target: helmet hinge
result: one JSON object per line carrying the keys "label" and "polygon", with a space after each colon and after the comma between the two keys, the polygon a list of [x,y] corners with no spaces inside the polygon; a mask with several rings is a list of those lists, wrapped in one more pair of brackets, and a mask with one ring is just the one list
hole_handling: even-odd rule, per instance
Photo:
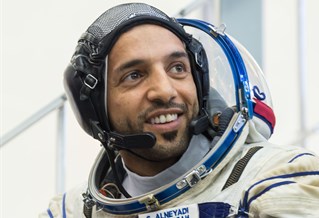
{"label": "helmet hinge", "polygon": [[243,108],[239,115],[238,116],[233,126],[233,131],[236,133],[242,128],[247,121],[247,117],[246,119],[247,115],[246,108]]}
{"label": "helmet hinge", "polygon": [[160,205],[158,201],[154,196],[155,195],[152,194],[148,195],[139,199],[139,202],[145,204],[148,211],[153,211],[159,209]]}
{"label": "helmet hinge", "polygon": [[186,187],[187,186],[192,187],[199,183],[200,181],[210,173],[212,172],[212,170],[211,168],[207,169],[205,165],[201,165],[186,176],[180,181],[176,184],[176,186],[178,189],[182,189]]}

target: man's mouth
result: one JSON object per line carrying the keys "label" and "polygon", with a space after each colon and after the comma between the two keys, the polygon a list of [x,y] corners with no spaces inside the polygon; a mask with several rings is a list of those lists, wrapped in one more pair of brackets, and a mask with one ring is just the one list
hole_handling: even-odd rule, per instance
{"label": "man's mouth", "polygon": [[172,114],[164,114],[151,118],[150,123],[153,124],[163,124],[171,122],[177,120],[178,116],[177,112]]}

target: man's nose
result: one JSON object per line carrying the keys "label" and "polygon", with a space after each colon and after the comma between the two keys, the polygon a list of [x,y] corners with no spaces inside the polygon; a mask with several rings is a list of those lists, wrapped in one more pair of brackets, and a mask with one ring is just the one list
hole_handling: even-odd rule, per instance
{"label": "man's nose", "polygon": [[150,77],[149,84],[149,89],[147,94],[147,98],[151,101],[156,101],[166,103],[170,102],[171,100],[177,96],[177,92],[174,85],[174,79],[168,75],[166,71],[164,69],[160,69],[151,73],[149,79]]}

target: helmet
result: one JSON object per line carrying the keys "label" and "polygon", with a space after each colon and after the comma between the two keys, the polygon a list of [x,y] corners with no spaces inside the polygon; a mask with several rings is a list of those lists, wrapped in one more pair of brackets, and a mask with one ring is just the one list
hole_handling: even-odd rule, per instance
{"label": "helmet", "polygon": [[[234,39],[226,34],[223,26],[218,28],[201,20],[177,19],[171,18],[156,8],[142,3],[133,3],[120,5],[110,9],[100,16],[87,30],[79,40],[74,54],[64,74],[64,82],[67,95],[79,123],[86,132],[101,142],[105,148],[98,156],[90,174],[88,190],[84,201],[87,206],[92,206],[93,204],[111,214],[119,215],[128,214],[135,214],[155,209],[177,198],[192,188],[209,174],[215,170],[215,175],[228,162],[223,159],[234,152],[242,142],[254,142],[267,139],[271,136],[275,123],[275,119],[272,107],[271,97],[261,70],[247,50]],[[104,82],[105,74],[106,58],[113,45],[122,33],[139,24],[152,24],[159,25],[171,31],[184,42],[189,56],[200,108],[199,116],[191,122],[191,130],[193,134],[202,134],[212,138],[211,148],[201,160],[177,178],[162,187],[140,196],[130,197],[123,188],[115,164],[117,162],[113,148],[122,149],[127,149],[126,145],[134,146],[151,147],[155,142],[154,136],[150,133],[143,133],[136,135],[123,135],[112,130],[108,120],[106,108],[106,88]],[[106,173],[110,171],[110,167],[118,190],[128,198],[116,199],[107,197],[100,193],[99,186]],[[247,131],[248,126],[253,126],[255,131]]]}
{"label": "helmet", "polygon": [[[116,133],[111,130],[107,115],[106,98],[106,88],[104,82],[106,76],[105,65],[106,58],[112,47],[120,35],[128,29],[140,24],[153,24],[162,26],[168,29],[178,36],[185,44],[191,60],[193,77],[196,85],[200,108],[205,108],[209,89],[208,66],[205,51],[200,43],[190,35],[186,33],[182,27],[176,20],[169,17],[158,9],[146,4],[138,3],[120,5],[108,10],[99,17],[87,30],[80,38],[71,62],[66,69],[64,75],[64,82],[67,96],[70,101],[71,106],[81,127],[90,135],[104,143],[112,138],[112,144],[119,148],[125,146],[125,144],[130,143],[130,147],[139,146],[152,146],[155,141],[154,136],[150,133],[136,135],[126,136]],[[195,120],[192,125],[194,133],[198,134],[206,129],[208,122],[198,122]],[[199,117],[205,117],[206,113],[201,109]]]}
{"label": "helmet", "polygon": [[[211,24],[200,20],[178,19],[178,22],[182,24],[185,30],[202,43],[208,57],[209,67],[210,91],[208,99],[208,109],[212,117],[216,112],[216,104],[223,105],[226,107],[236,106],[236,110],[239,111],[243,109],[247,110],[247,118],[252,121],[261,137],[265,139],[269,139],[273,133],[276,121],[272,103],[271,95],[265,78],[261,69],[258,64],[249,52],[235,39],[231,36],[225,33],[225,26],[216,27]],[[224,103],[218,102],[222,99]],[[255,137],[252,141],[256,141]]]}

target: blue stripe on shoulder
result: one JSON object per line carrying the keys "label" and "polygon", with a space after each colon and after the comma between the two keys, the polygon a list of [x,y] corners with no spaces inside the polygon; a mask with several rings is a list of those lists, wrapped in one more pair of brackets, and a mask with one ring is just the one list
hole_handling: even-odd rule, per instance
{"label": "blue stripe on shoulder", "polygon": [[47,212],[50,218],[54,218],[54,217],[50,209],[47,209]]}
{"label": "blue stripe on shoulder", "polygon": [[67,218],[66,213],[66,204],[65,206],[66,202],[65,201],[66,197],[66,193],[64,193],[63,197],[62,206],[62,210],[63,218]]}
{"label": "blue stripe on shoulder", "polygon": [[285,181],[277,183],[274,184],[268,187],[257,195],[252,197],[248,202],[248,196],[251,189],[252,189],[259,184],[263,183],[263,182],[275,179],[283,179],[297,177],[304,176],[308,176],[319,175],[319,171],[303,171],[305,172],[300,172],[289,174],[285,174],[277,176],[270,177],[259,181],[250,186],[248,190],[245,193],[244,197],[243,202],[240,203],[241,207],[240,205],[242,211],[248,212],[249,204],[258,197],[262,194],[263,194],[273,188],[282,185],[287,185],[295,182],[290,181]]}
{"label": "blue stripe on shoulder", "polygon": [[303,153],[299,154],[293,158],[287,163],[289,163],[293,162],[293,161],[302,156],[306,155],[315,156],[313,154],[309,153]]}
{"label": "blue stripe on shoulder", "polygon": [[283,185],[286,185],[291,184],[296,182],[290,181],[285,181],[281,182],[275,183],[269,186],[262,191],[260,192],[256,195],[250,198],[250,199],[247,204],[246,208],[248,209],[251,203],[259,197],[268,191],[272,189]]}

